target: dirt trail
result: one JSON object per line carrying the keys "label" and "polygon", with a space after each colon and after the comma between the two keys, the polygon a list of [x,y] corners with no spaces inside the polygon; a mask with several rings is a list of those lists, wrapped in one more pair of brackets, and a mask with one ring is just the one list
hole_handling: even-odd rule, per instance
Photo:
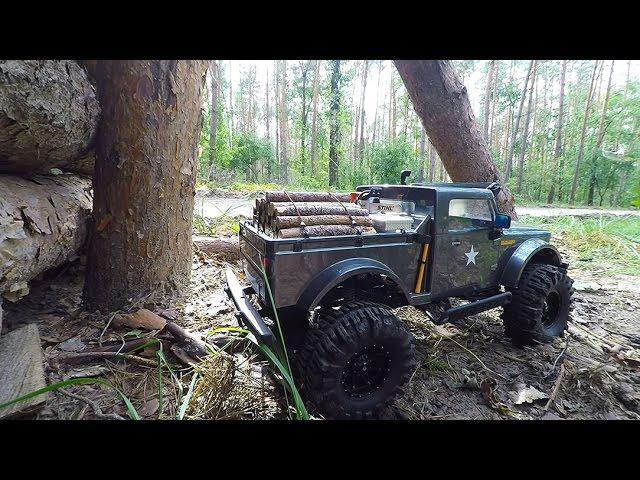
{"label": "dirt trail", "polygon": [[[238,216],[251,217],[254,200],[253,196],[240,198],[228,196],[215,196],[209,197],[201,196],[197,196],[195,200],[195,206],[194,210],[195,214],[205,217],[209,217],[213,218],[225,215],[232,217]],[[542,206],[536,207],[518,206],[517,211],[518,215],[523,216],[551,217],[564,216],[586,217],[591,216],[626,216],[628,215],[640,217],[640,210],[581,208],[551,207]],[[217,192],[217,195],[225,195]]]}

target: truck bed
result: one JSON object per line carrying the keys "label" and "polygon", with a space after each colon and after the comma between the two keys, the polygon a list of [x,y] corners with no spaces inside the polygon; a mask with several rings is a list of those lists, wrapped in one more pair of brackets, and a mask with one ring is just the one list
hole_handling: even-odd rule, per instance
{"label": "truck bed", "polygon": [[269,303],[261,270],[264,266],[277,309],[301,304],[300,300],[307,289],[313,282],[317,283],[323,272],[328,268],[339,269],[340,263],[348,260],[369,259],[379,262],[392,271],[402,272],[397,280],[404,291],[412,292],[418,268],[418,258],[423,244],[416,241],[417,231],[413,230],[403,232],[288,239],[275,239],[258,230],[251,222],[245,221],[240,226],[240,248],[244,264],[244,269],[248,280],[264,305]]}

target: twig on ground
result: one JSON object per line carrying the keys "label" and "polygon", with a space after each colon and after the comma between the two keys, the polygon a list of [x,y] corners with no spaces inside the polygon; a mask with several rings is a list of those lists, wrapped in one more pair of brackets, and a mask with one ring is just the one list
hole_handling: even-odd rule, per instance
{"label": "twig on ground", "polygon": [[[453,342],[468,353],[473,356],[484,369],[489,372],[501,378],[506,381],[510,381],[510,379],[495,371],[486,366],[482,360],[473,352],[463,345],[458,342],[452,338],[443,336],[441,335],[441,337]],[[441,334],[436,332],[439,336]]]}
{"label": "twig on ground", "polygon": [[116,352],[87,352],[85,353],[78,353],[63,355],[59,355],[51,360],[55,362],[61,362],[73,364],[74,363],[82,363],[93,360],[102,359],[121,359],[130,361],[146,367],[157,368],[157,362],[132,355],[126,354],[119,354]]}
{"label": "twig on ground", "polygon": [[568,349],[570,336],[567,336],[566,342],[564,347],[560,353],[556,358],[553,363],[550,372],[546,375],[542,377],[544,379],[548,378],[555,370],[558,360],[564,356],[567,350]]}
{"label": "twig on ground", "polygon": [[65,395],[74,399],[79,400],[85,403],[91,407],[95,416],[101,419],[116,420],[126,420],[122,417],[114,413],[112,414],[107,414],[103,413],[99,405],[90,399],[86,397],[73,393],[61,388],[58,391]]}
{"label": "twig on ground", "polygon": [[560,388],[561,383],[565,373],[564,362],[560,367],[560,371],[553,388],[548,401],[544,408],[545,413],[555,400]]}

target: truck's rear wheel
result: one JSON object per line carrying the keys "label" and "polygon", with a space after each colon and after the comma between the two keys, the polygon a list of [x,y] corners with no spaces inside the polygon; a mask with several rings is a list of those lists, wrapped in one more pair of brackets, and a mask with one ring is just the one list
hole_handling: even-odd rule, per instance
{"label": "truck's rear wheel", "polygon": [[567,329],[570,310],[573,280],[568,276],[565,268],[547,264],[529,264],[524,269],[517,288],[511,289],[512,295],[512,302],[505,306],[502,316],[505,328],[505,333],[518,345],[537,343],[550,343],[553,338],[561,335]]}
{"label": "truck's rear wheel", "polygon": [[320,316],[317,327],[311,328],[307,334],[306,342],[297,356],[299,368],[303,375],[302,391],[318,408],[322,413],[331,418],[371,418],[399,392],[415,369],[415,362],[411,335],[390,309],[380,304],[365,302],[351,302],[336,310],[332,309]]}

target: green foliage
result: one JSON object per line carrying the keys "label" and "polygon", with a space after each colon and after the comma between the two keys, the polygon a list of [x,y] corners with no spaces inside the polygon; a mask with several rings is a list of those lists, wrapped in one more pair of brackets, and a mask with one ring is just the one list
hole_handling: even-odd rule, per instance
{"label": "green foliage", "polygon": [[373,149],[371,153],[371,168],[372,182],[391,183],[398,183],[401,170],[412,167],[414,163],[414,154],[410,143],[401,139],[394,142],[385,144],[378,148]]}

